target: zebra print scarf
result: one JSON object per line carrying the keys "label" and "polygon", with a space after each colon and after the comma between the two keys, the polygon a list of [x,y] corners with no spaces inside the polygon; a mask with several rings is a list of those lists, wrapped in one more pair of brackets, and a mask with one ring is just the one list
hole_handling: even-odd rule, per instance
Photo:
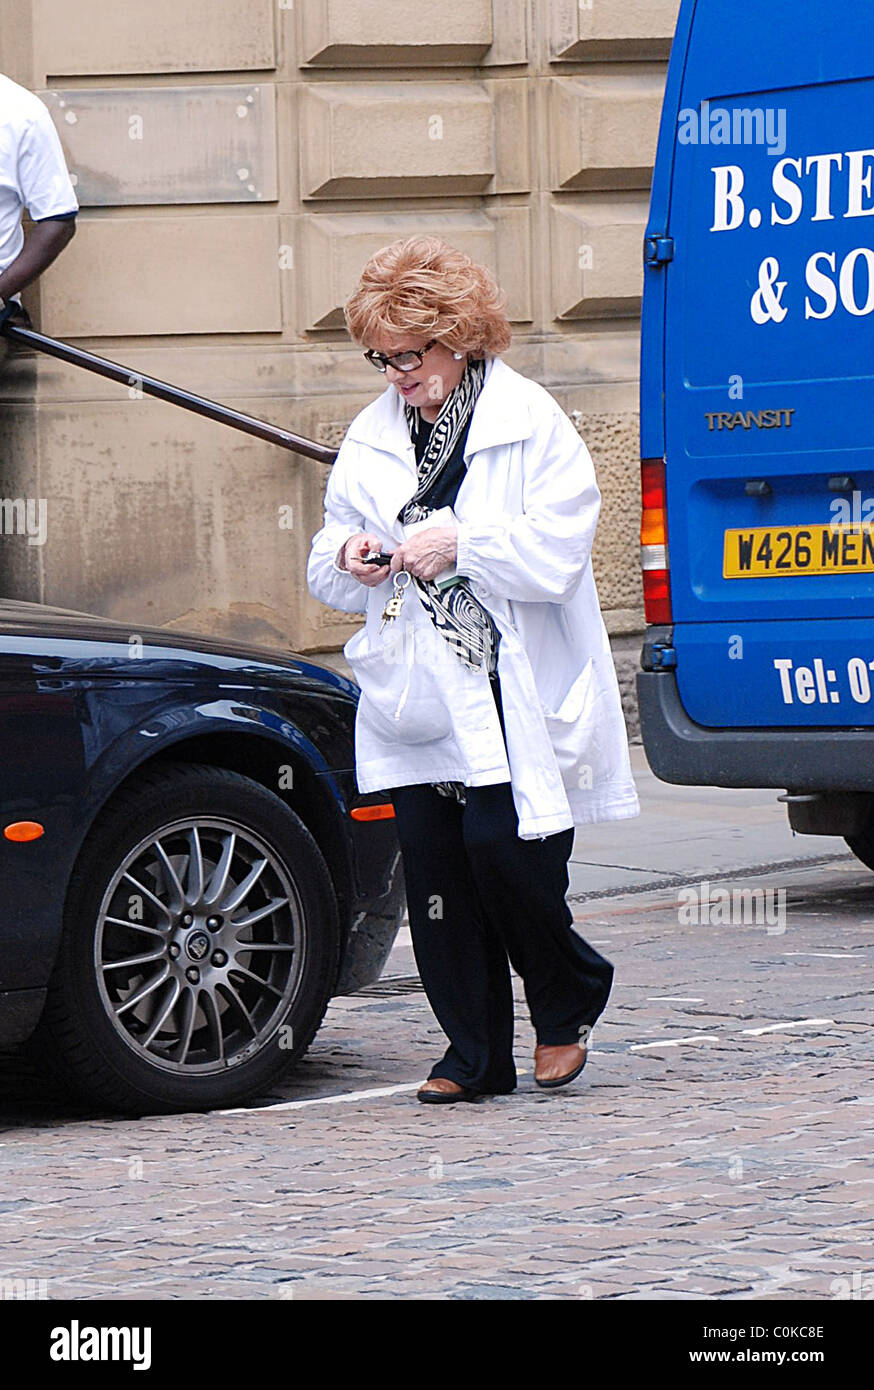
{"label": "zebra print scarf", "polygon": [[[474,670],[486,670],[490,675],[496,670],[499,635],[491,615],[473,594],[468,580],[462,577],[443,591],[435,583],[411,576],[417,594],[439,633],[446,639],[463,662]],[[416,492],[398,513],[398,519],[405,524],[421,520],[434,509],[427,504],[428,496],[447,464],[460,437],[467,426],[485,379],[485,361],[469,361],[460,382],[449,394],[440,409],[422,458],[417,466],[418,484]],[[418,408],[405,404],[405,414],[412,438],[418,429],[420,414]]]}

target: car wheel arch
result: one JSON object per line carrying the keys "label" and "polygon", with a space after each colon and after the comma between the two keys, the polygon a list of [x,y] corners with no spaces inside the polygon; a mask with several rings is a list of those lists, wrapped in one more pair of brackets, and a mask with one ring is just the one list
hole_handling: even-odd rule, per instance
{"label": "car wheel arch", "polygon": [[[319,845],[332,877],[344,943],[350,920],[353,889],[349,845],[342,823],[343,811],[327,777],[319,776],[302,752],[281,739],[263,731],[243,731],[237,726],[195,734],[181,733],[152,748],[112,784],[101,787],[101,793],[89,806],[86,821],[79,836],[62,892],[65,903],[74,871],[95,826],[121,791],[146,770],[166,762],[209,765],[241,773],[282,799],[299,817]],[[279,785],[278,770],[289,766],[292,775],[288,786]]]}

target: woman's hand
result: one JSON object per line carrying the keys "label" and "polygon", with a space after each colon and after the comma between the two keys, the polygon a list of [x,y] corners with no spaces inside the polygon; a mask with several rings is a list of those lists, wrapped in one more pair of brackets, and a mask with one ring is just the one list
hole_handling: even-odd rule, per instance
{"label": "woman's hand", "polygon": [[357,533],[346,542],[343,552],[343,564],[354,578],[367,587],[374,587],[403,569],[420,579],[430,580],[457,561],[457,532],[455,527],[425,527],[407,539],[393,553],[390,566],[377,566],[364,563],[364,558],[371,550],[381,550],[382,544],[380,538],[372,533]]}
{"label": "woman's hand", "polygon": [[434,579],[440,572],[457,562],[457,531],[455,527],[434,527],[422,528],[407,539],[393,553],[390,568],[392,574],[404,569],[415,577],[428,581]]}
{"label": "woman's hand", "polygon": [[389,578],[389,567],[385,565],[364,564],[363,559],[369,552],[382,550],[382,543],[379,537],[371,533],[358,533],[348,539],[343,548],[343,563],[348,571],[358,582],[367,587],[374,587]]}

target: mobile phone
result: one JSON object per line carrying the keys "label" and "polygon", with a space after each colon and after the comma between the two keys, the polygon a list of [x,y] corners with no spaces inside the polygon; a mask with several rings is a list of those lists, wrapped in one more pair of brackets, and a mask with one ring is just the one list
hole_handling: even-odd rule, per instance
{"label": "mobile phone", "polygon": [[363,558],[363,563],[381,566],[389,565],[391,561],[391,555],[384,552],[372,552]]}

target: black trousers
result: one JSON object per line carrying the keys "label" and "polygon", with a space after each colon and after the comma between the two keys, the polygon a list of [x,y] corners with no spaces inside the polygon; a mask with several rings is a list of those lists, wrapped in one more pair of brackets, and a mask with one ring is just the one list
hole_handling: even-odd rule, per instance
{"label": "black trousers", "polygon": [[[425,784],[391,788],[404,867],[413,949],[425,992],[450,1045],[443,1058],[432,1067],[429,1077],[445,1077],[480,1093],[510,1092],[517,1085],[513,1051],[514,1018],[510,963],[521,977],[537,1043],[551,1045],[578,1043],[582,1026],[593,1024],[604,1010],[612,985],[613,966],[574,932],[566,898],[573,829],[532,840],[520,840],[510,782],[467,789],[465,805]],[[503,730],[499,682],[494,676],[492,686]]]}

